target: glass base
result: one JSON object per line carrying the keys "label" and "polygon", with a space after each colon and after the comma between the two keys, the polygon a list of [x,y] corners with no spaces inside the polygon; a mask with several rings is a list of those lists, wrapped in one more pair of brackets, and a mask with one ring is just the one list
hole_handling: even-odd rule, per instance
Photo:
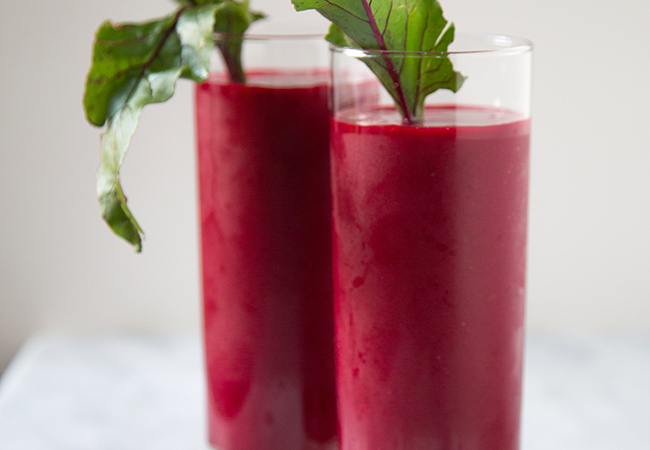
{"label": "glass base", "polygon": [[[312,441],[307,442],[302,450],[338,450],[338,443],[337,439],[333,439],[326,443],[319,443]],[[209,450],[228,450],[223,448],[212,445],[210,445],[206,448]]]}

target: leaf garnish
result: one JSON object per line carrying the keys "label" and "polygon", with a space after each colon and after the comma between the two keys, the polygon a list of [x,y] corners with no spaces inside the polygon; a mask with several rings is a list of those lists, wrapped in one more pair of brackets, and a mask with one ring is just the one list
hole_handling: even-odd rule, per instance
{"label": "leaf garnish", "polygon": [[[84,96],[84,105],[88,121],[97,126],[107,125],[101,139],[100,163],[97,179],[97,190],[102,216],[114,232],[133,245],[136,251],[141,252],[143,232],[127,205],[127,200],[123,192],[120,179],[120,170],[143,107],[149,104],[165,102],[173,95],[176,82],[180,77],[199,82],[208,77],[210,56],[214,48],[213,33],[217,27],[216,20],[231,20],[230,13],[238,16],[234,20],[240,25],[238,29],[242,34],[253,20],[260,19],[261,15],[248,12],[248,0],[241,2],[230,0],[176,0],[181,6],[174,13],[159,19],[140,24],[113,24],[107,21],[97,31],[93,54],[93,62],[87,78]],[[245,14],[244,8],[250,16],[250,21],[242,22],[238,15]],[[222,52],[238,50],[234,48],[226,48]]]}
{"label": "leaf garnish", "polygon": [[242,37],[244,33],[252,23],[263,18],[263,14],[254,12],[249,9],[250,0],[246,0],[242,2],[237,2],[231,1],[224,3],[223,7],[217,10],[216,17],[215,32],[221,35],[217,42],[222,56],[227,67],[230,78],[233,82],[245,83],[245,77],[241,62],[242,44]]}
{"label": "leaf garnish", "polygon": [[455,71],[446,53],[449,45],[454,40],[454,25],[446,21],[438,0],[292,0],[297,11],[315,9],[333,23],[326,39],[336,45],[364,49],[403,52],[430,52],[421,58],[405,53],[383,52],[381,58],[363,58],[365,62],[376,75],[392,97],[407,123],[419,123],[424,115],[424,98],[439,89],[448,89],[456,92],[462,85],[464,77]]}

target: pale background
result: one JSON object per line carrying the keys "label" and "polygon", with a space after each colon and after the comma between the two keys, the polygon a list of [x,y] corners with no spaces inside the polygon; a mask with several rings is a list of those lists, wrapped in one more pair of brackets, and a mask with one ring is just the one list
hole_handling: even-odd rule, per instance
{"label": "pale background", "polygon": [[[123,181],[131,206],[147,234],[143,254],[135,255],[129,246],[114,237],[100,219],[94,191],[98,152],[98,130],[85,123],[81,105],[84,78],[89,64],[94,31],[103,19],[140,20],[168,13],[173,3],[165,0],[32,0],[28,2],[0,0],[0,372],[26,337],[43,330],[82,333],[119,330],[192,332],[199,328],[199,288],[192,85],[182,81],[172,102],[146,108],[124,168]],[[528,326],[530,331],[550,333],[650,333],[650,12],[650,3],[637,0],[490,0],[444,0],[446,15],[462,31],[522,35],[535,41],[534,115],[529,260]],[[254,5],[279,21],[294,20],[285,31],[325,30],[325,23],[313,14],[295,15],[288,0],[253,0]]]}

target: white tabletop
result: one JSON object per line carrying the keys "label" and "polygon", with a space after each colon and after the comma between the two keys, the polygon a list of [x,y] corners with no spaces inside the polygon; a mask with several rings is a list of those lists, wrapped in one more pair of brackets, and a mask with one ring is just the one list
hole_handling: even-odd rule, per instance
{"label": "white tabletop", "polygon": [[[0,381],[0,450],[206,450],[201,346],[196,336],[107,335],[98,337],[36,336],[25,344]],[[522,450],[650,450],[650,337],[565,337],[531,336],[527,345],[524,396]]]}

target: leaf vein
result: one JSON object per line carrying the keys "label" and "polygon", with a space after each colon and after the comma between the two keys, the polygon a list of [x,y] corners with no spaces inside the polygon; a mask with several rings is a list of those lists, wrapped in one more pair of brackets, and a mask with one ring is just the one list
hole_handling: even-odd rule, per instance
{"label": "leaf vein", "polygon": [[341,6],[329,0],[324,0],[325,2],[331,6],[339,9],[350,16],[354,17],[354,18],[366,23],[370,23],[370,21],[369,20],[355,14]]}
{"label": "leaf vein", "polygon": [[123,110],[124,108],[129,102],[139,85],[143,80],[147,71],[159,55],[164,45],[174,32],[181,15],[189,7],[183,7],[177,11],[171,24],[165,31],[162,37],[154,49],[151,55],[143,65],[141,70],[133,86],[130,91],[126,96],[124,104],[120,110]]}

